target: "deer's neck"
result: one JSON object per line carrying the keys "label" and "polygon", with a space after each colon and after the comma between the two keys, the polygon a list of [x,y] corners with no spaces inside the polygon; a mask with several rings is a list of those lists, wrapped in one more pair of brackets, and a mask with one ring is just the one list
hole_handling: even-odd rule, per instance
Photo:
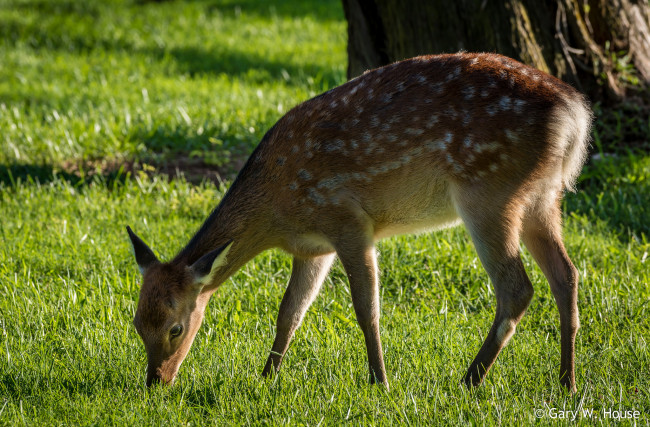
{"label": "deer's neck", "polygon": [[271,234],[271,212],[267,212],[270,205],[265,198],[269,197],[257,183],[262,182],[258,179],[250,179],[240,174],[219,204],[181,252],[176,257],[174,262],[180,262],[186,265],[190,265],[207,253],[219,247],[232,240],[233,244],[227,256],[227,263],[209,288],[215,288],[233,274],[247,262],[262,251],[274,246]]}

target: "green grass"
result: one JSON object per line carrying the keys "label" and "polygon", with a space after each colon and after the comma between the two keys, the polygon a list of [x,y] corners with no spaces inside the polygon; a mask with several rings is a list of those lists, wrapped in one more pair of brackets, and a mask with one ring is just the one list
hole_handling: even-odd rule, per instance
{"label": "green grass", "polygon": [[314,1],[299,8],[286,1],[276,8],[257,2],[217,2],[200,1],[190,2],[137,3],[128,1],[1,1],[0,6],[0,56],[3,62],[0,72],[0,162],[38,164],[74,159],[145,157],[182,152],[199,155],[206,149],[220,155],[207,159],[216,164],[227,163],[233,151],[249,152],[269,127],[298,100],[307,99],[343,81],[345,63],[345,26],[337,3]]}
{"label": "green grass", "polygon": [[[263,252],[216,292],[175,388],[147,391],[144,386],[146,355],[132,324],[140,279],[124,228],[129,223],[165,259],[175,254],[219,200],[225,188],[140,173],[80,176],[64,171],[67,161],[103,158],[155,160],[160,157],[215,152],[214,164],[226,163],[231,155],[249,152],[267,128],[295,103],[343,81],[345,62],[345,24],[338,1],[278,2],[272,10],[264,1],[126,2],[0,1],[0,234],[0,425],[209,424],[395,424],[509,424],[534,422],[536,408],[639,410],[644,424],[650,421],[649,377],[650,289],[648,208],[650,156],[638,151],[589,163],[579,183],[579,193],[566,195],[566,246],[581,274],[580,304],[582,325],[577,340],[577,396],[566,396],[557,380],[559,361],[559,321],[556,306],[544,277],[525,251],[523,259],[537,293],[518,330],[480,388],[468,392],[459,382],[489,328],[496,304],[490,284],[464,228],[382,241],[379,246],[382,288],[382,334],[391,392],[368,385],[364,340],[355,320],[345,274],[337,264],[295,338],[279,375],[269,382],[259,377],[273,339],[275,318],[291,267],[290,257],[278,251]],[[597,143],[605,146],[607,135],[601,132]]]}

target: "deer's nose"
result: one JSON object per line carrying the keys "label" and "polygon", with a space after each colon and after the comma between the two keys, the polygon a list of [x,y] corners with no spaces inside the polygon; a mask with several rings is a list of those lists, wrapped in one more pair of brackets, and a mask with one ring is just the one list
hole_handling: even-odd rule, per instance
{"label": "deer's nose", "polygon": [[161,382],[162,379],[160,375],[156,372],[150,372],[147,374],[146,385],[147,387],[151,387],[153,384],[157,384]]}

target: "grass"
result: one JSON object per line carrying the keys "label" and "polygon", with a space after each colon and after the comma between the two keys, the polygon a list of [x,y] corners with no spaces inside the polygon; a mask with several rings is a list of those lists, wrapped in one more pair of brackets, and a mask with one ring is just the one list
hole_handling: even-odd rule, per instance
{"label": "grass", "polygon": [[[66,171],[67,162],[108,158],[150,161],[182,155],[216,153],[206,161],[226,165],[233,156],[249,152],[267,128],[292,105],[344,80],[345,26],[338,1],[279,2],[272,8],[262,1],[206,1],[150,3],[124,2],[0,1],[0,55],[5,58],[0,70],[0,373],[0,425],[195,424],[384,424],[405,423],[476,424],[551,423],[549,409],[593,409],[605,425],[602,410],[638,410],[643,424],[650,419],[649,383],[650,289],[648,207],[650,156],[640,151],[620,152],[589,163],[580,180],[578,193],[566,195],[566,246],[581,274],[580,306],[582,326],[577,339],[577,396],[566,396],[556,379],[559,363],[559,322],[556,306],[544,277],[525,251],[524,258],[536,295],[516,334],[480,388],[469,392],[458,383],[489,328],[496,304],[489,281],[463,228],[386,240],[379,244],[382,290],[382,333],[391,392],[367,385],[364,340],[355,321],[345,275],[337,264],[295,338],[279,376],[268,382],[259,375],[273,339],[275,316],[291,269],[290,257],[276,250],[263,253],[237,273],[212,299],[203,325],[173,389],[144,389],[145,353],[132,324],[140,279],[123,226],[130,224],[165,259],[181,247],[218,201],[226,187],[141,173],[75,174]],[[598,149],[604,154],[610,136],[597,127]],[[544,418],[536,419],[536,410],[546,410]],[[577,422],[592,423],[584,414]]]}

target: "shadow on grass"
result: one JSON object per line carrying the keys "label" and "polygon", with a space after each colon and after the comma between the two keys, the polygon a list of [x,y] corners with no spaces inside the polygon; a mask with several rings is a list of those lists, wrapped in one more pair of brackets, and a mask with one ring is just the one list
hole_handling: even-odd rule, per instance
{"label": "shadow on grass", "polygon": [[[565,197],[565,210],[569,213],[584,216],[590,220],[604,221],[622,242],[650,236],[650,222],[648,222],[648,194],[650,194],[650,180],[647,176],[647,171],[650,167],[650,156],[630,155],[622,158],[610,158],[590,163],[584,170],[576,193],[568,193]],[[0,185],[11,188],[21,183],[31,182],[45,184],[60,180],[66,181],[76,187],[95,183],[110,187],[121,184],[135,174],[144,172],[149,175],[165,175],[171,179],[182,176],[189,182],[196,183],[206,180],[216,182],[233,179],[244,164],[247,158],[247,153],[228,158],[228,163],[219,166],[200,156],[192,156],[185,152],[179,152],[171,156],[162,156],[136,160],[110,160],[70,162],[62,165],[36,164],[0,164]]]}
{"label": "shadow on grass", "polygon": [[[274,15],[293,19],[307,17],[320,21],[341,21],[345,18],[342,6],[340,2],[335,0],[302,0],[297,2],[293,0],[274,0],[272,3],[264,0],[221,0],[208,2],[206,8],[206,12],[211,13],[218,12],[228,16],[235,15],[241,13],[243,14],[254,15],[265,18]],[[201,4],[205,1],[198,0]]]}
{"label": "shadow on grass", "polygon": [[93,169],[89,164],[85,169],[67,165],[59,167],[55,167],[47,164],[0,164],[0,185],[11,188],[24,183],[38,183],[42,185],[58,181],[64,181],[76,187],[102,182],[105,185],[110,187],[124,182],[130,176],[128,164],[126,168],[117,166],[107,167],[104,169]]}
{"label": "shadow on grass", "polygon": [[[146,55],[162,63],[169,55],[178,65],[178,71],[192,75],[201,74],[226,74],[236,77],[244,76],[259,82],[277,80],[284,80],[290,85],[293,77],[299,76],[312,78],[324,88],[328,88],[340,83],[342,76],[315,64],[296,65],[289,61],[274,61],[260,55],[253,55],[235,50],[212,50],[190,45],[172,49],[158,48],[151,45],[135,46],[130,40],[101,32],[93,31],[80,31],[72,32],[59,22],[50,20],[50,16],[68,15],[78,16],[82,19],[91,19],[102,12],[95,6],[84,7],[76,2],[53,3],[37,1],[21,4],[23,8],[37,11],[44,16],[44,20],[24,21],[17,17],[5,16],[0,19],[0,35],[6,44],[15,46],[21,42],[36,50],[43,50],[86,53],[95,50],[122,52],[135,55]],[[263,2],[244,2],[238,6],[262,13],[270,7]],[[206,8],[235,8],[235,2],[225,2],[218,5],[211,5]],[[289,12],[295,5],[281,2],[278,9]],[[293,12],[299,14],[298,10],[306,11],[310,9],[302,4]],[[331,7],[314,8],[328,11]]]}
{"label": "shadow on grass", "polygon": [[28,183],[44,185],[57,182],[65,182],[77,188],[92,185],[98,185],[108,188],[116,188],[135,176],[143,174],[150,177],[157,176],[162,176],[168,179],[176,179],[181,178],[191,183],[196,184],[207,181],[219,184],[225,181],[232,181],[246,161],[247,156],[232,158],[229,164],[221,166],[216,166],[199,157],[192,157],[182,153],[171,157],[151,157],[147,159],[133,160],[91,160],[71,162],[56,166],[45,164],[0,164],[0,187],[11,188]]}
{"label": "shadow on grass", "polygon": [[95,2],[89,1],[57,0],[58,1],[40,0],[32,0],[30,1],[10,1],[0,6],[0,9],[4,9],[24,11],[37,11],[44,14],[55,14],[60,15],[64,14],[87,15],[96,18],[101,14],[99,8]]}
{"label": "shadow on grass", "polygon": [[324,90],[340,83],[342,76],[331,69],[311,64],[293,64],[290,60],[276,61],[263,56],[232,50],[211,50],[194,46],[186,46],[178,48],[173,48],[169,50],[153,49],[152,54],[157,58],[161,58],[168,54],[174,59],[180,71],[191,76],[206,74],[225,74],[235,77],[244,77],[257,83],[265,83],[273,81],[284,81],[289,85],[294,78],[304,80],[311,77],[317,85]]}

